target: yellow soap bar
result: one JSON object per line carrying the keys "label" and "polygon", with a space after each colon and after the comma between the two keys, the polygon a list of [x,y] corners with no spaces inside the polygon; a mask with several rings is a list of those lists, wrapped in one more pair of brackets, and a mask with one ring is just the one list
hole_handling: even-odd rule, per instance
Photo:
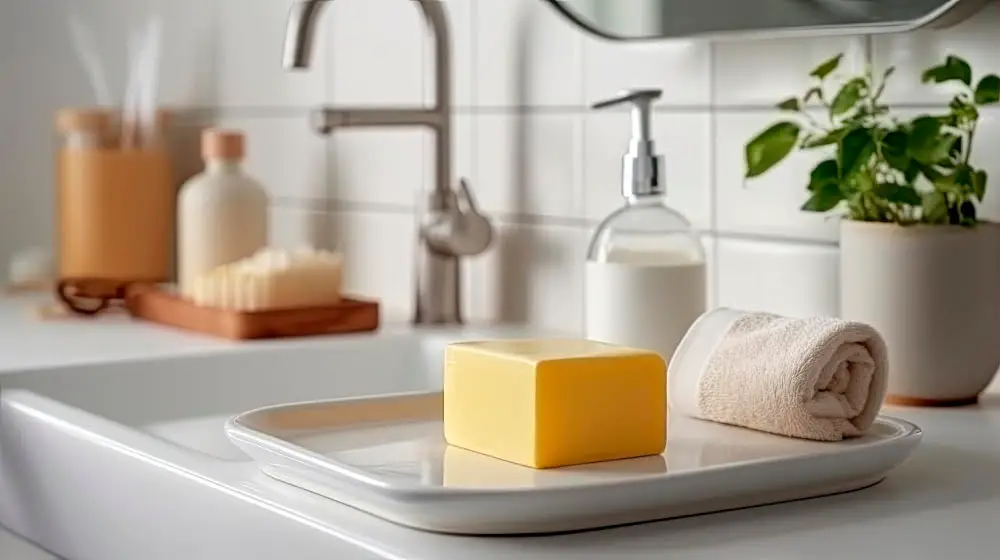
{"label": "yellow soap bar", "polygon": [[656,352],[622,347],[587,340],[552,339],[548,340],[504,340],[454,343],[446,349],[444,380],[444,435],[448,444],[533,468],[550,468],[660,454],[666,447],[666,363]]}

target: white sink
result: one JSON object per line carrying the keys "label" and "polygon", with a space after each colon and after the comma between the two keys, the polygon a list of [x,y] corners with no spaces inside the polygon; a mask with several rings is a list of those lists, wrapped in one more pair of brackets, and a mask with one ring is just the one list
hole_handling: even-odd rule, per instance
{"label": "white sink", "polygon": [[284,558],[400,558],[386,543],[408,541],[410,550],[427,550],[426,558],[442,558],[450,546],[459,555],[466,545],[451,544],[452,538],[415,532],[392,525],[267,478],[226,437],[222,428],[227,417],[245,410],[278,403],[440,388],[442,351],[448,342],[465,339],[518,337],[536,334],[518,329],[402,330],[378,334],[251,345],[244,351],[4,374],[0,396],[0,524],[68,559]]}

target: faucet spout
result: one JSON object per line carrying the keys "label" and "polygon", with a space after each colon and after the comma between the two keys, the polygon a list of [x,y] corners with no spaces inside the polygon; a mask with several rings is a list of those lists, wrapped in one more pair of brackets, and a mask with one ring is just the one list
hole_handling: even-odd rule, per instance
{"label": "faucet spout", "polygon": [[310,68],[317,24],[323,8],[329,0],[297,0],[291,7],[287,24],[283,57],[284,68],[288,70]]}
{"label": "faucet spout", "polygon": [[[436,97],[433,107],[323,107],[313,112],[313,128],[323,135],[342,128],[382,126],[418,126],[431,128],[435,136],[435,176],[433,188],[428,190],[418,235],[418,252],[416,263],[413,324],[462,325],[460,259],[485,252],[493,240],[493,225],[476,207],[468,182],[463,179],[457,192],[451,184],[451,71],[449,27],[443,0],[411,0],[421,10],[434,40]],[[309,68],[319,20],[323,9],[330,0],[294,0],[287,23],[283,60],[286,70]]]}

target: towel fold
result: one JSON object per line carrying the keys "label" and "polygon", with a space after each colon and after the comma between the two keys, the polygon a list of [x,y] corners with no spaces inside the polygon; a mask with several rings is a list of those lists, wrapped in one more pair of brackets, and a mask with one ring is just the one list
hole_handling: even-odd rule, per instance
{"label": "towel fold", "polygon": [[830,318],[791,318],[765,313],[753,313],[720,307],[703,315],[693,324],[671,359],[668,370],[668,398],[672,410],[683,415],[788,436],[814,440],[835,441],[862,435],[871,427],[881,408],[887,385],[887,353],[884,340],[874,328],[865,324]]}

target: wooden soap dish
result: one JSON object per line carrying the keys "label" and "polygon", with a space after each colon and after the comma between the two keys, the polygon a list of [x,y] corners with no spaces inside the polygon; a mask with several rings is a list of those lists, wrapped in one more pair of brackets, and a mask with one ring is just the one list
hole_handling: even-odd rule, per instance
{"label": "wooden soap dish", "polygon": [[244,312],[198,306],[159,286],[136,285],[129,287],[125,300],[126,308],[133,317],[170,326],[235,340],[295,337],[329,334],[341,334],[374,331],[379,327],[379,304],[375,301],[345,298],[337,305],[330,306],[266,311]]}

